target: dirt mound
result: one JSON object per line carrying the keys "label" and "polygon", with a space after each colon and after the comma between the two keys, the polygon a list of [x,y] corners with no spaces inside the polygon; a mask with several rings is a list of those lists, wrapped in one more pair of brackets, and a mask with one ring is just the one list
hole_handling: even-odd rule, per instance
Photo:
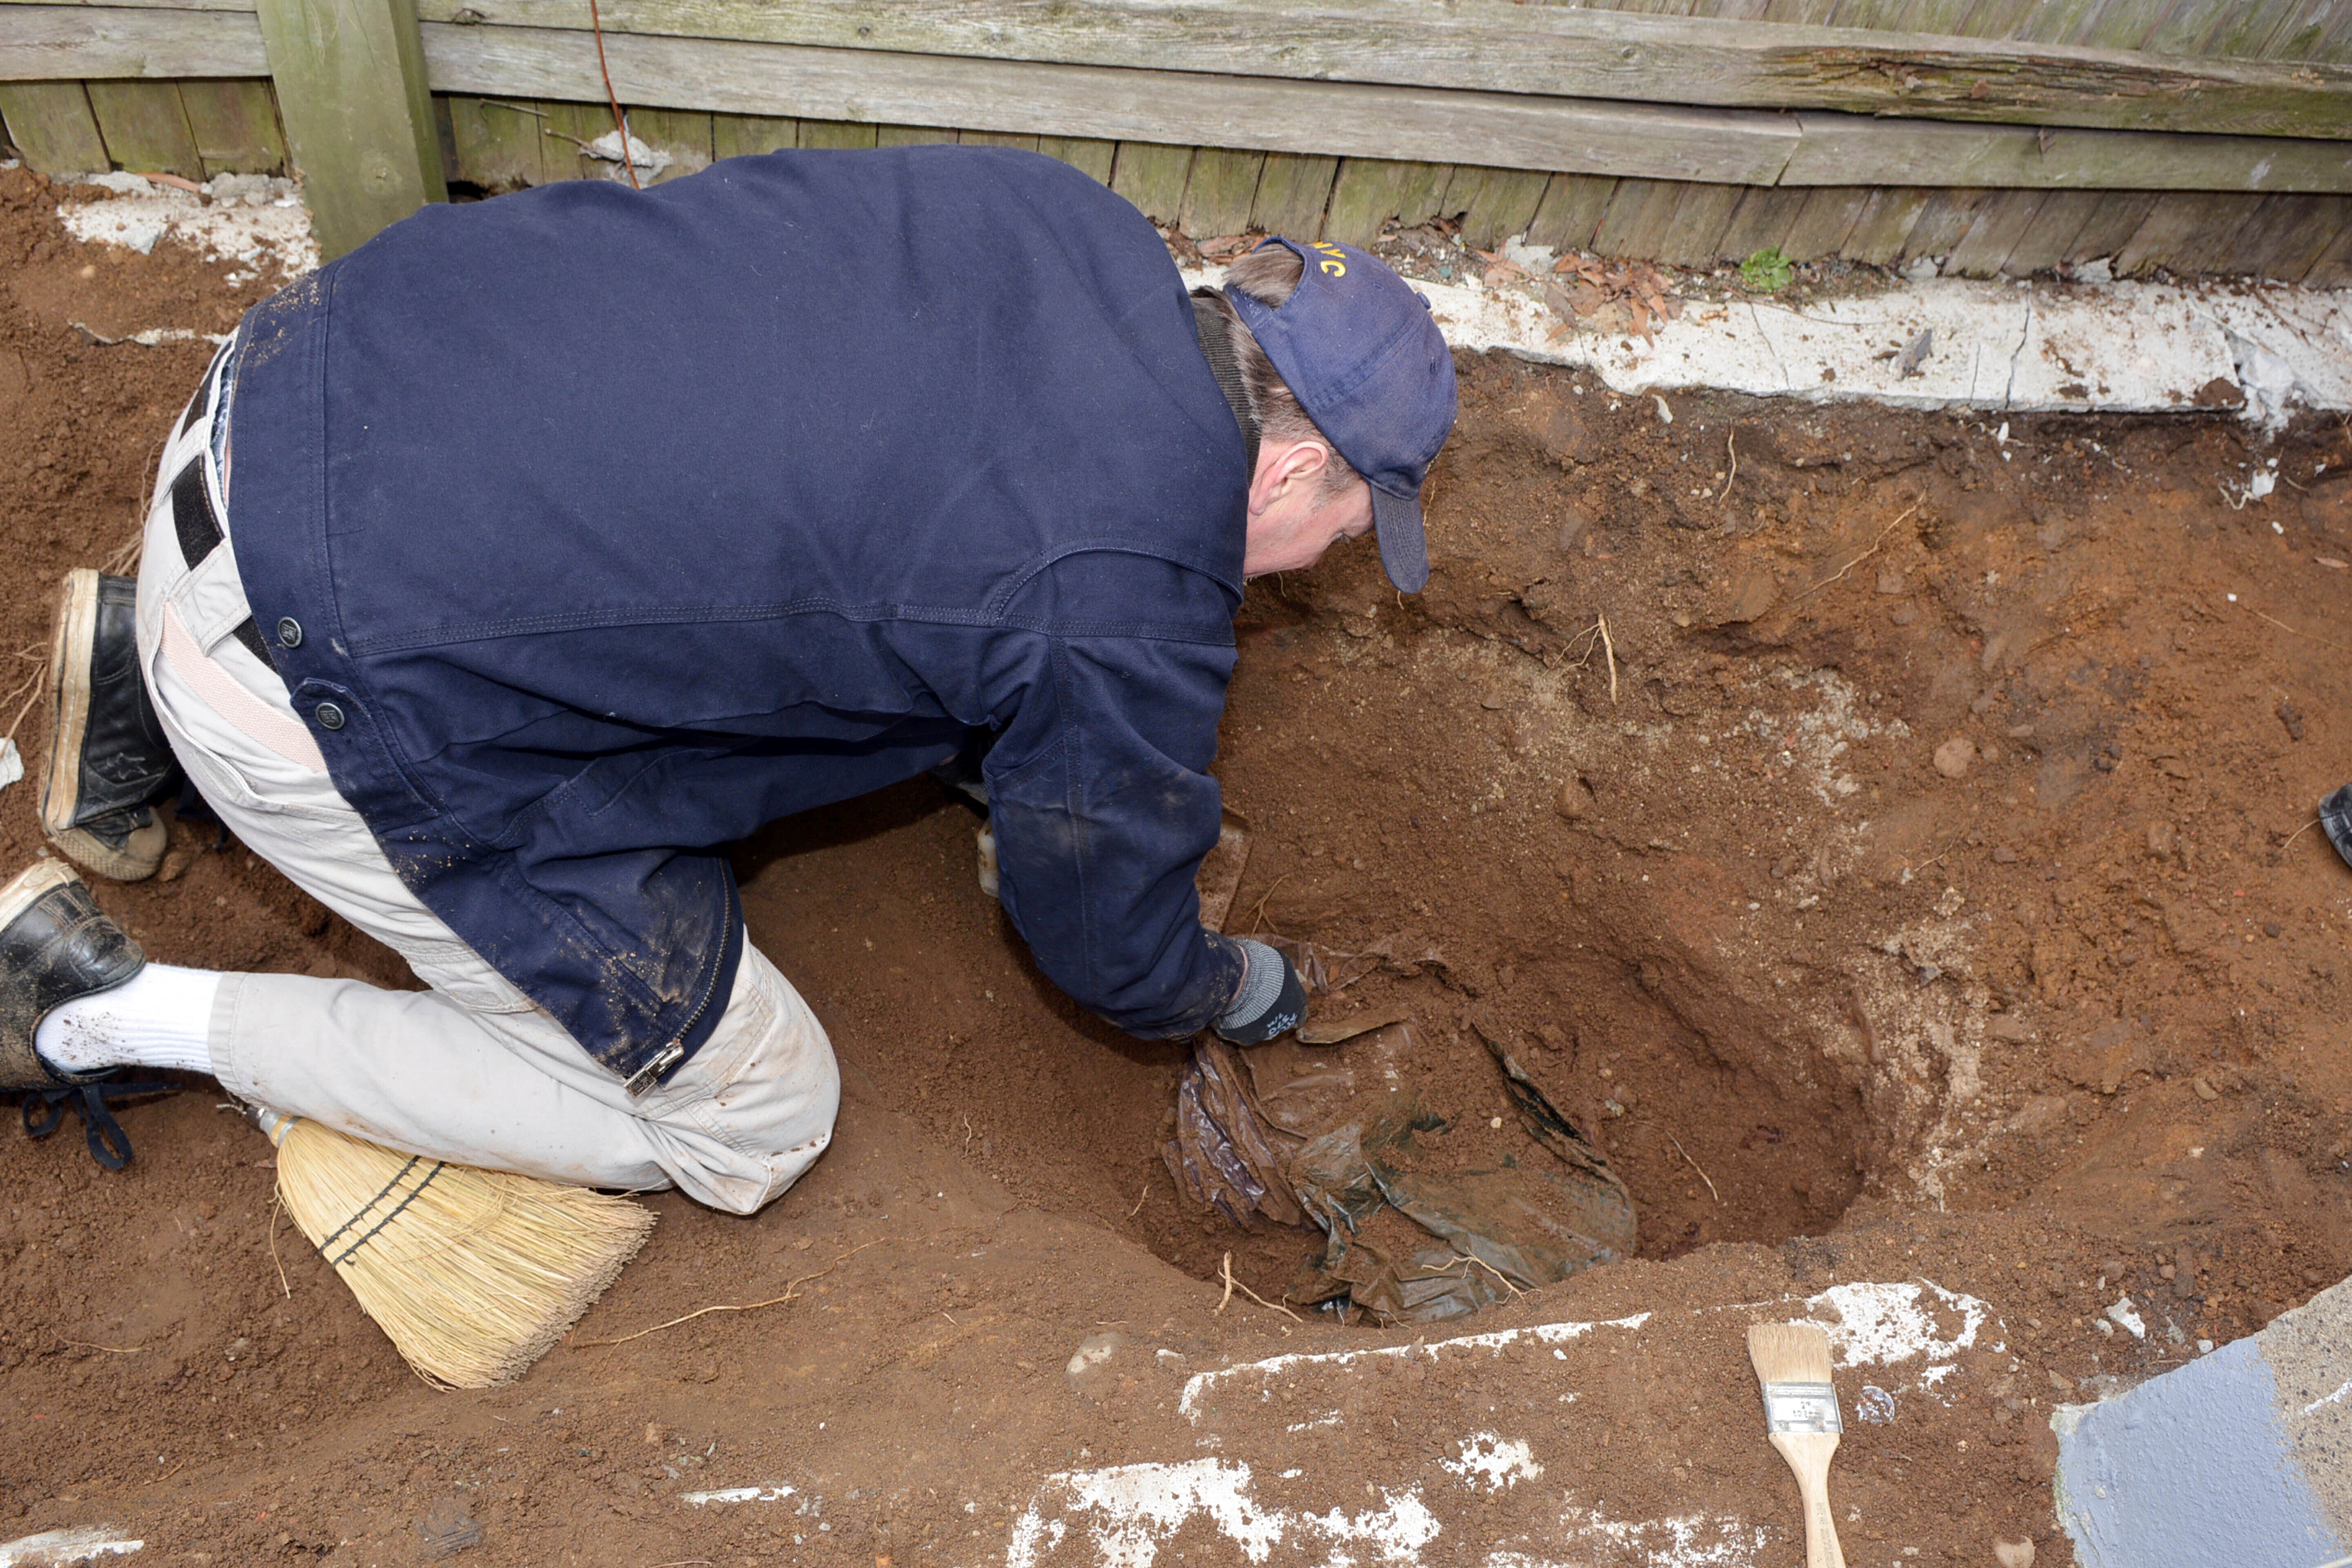
{"label": "dirt mound", "polygon": [[[1494,1310],[1472,1329],[1815,1296],[1844,1280],[1923,1279],[1984,1302],[1999,1324],[1894,1426],[1852,1431],[1836,1475],[1849,1546],[1987,1562],[1991,1532],[2047,1535],[2046,1410],[2244,1331],[2352,1268],[2352,1066],[2340,1026],[2351,876],[2308,823],[2352,756],[2347,438],[2315,423],[2263,447],[2227,418],[2011,421],[1696,397],[1619,399],[1565,373],[1465,358],[1463,426],[1433,480],[1431,591],[1401,599],[1365,546],[1252,589],[1219,769],[1253,845],[1229,926],[1358,952],[1405,932],[1441,959],[1366,973],[1332,1010],[1408,1016],[1419,1049],[1393,1068],[1446,1126],[1421,1136],[1433,1169],[1487,1163],[1521,1137],[1491,1037],[1609,1160],[1636,1201],[1641,1257]],[[1186,1378],[1234,1357],[1409,1342],[1217,1302],[1220,1268],[1277,1300],[1320,1237],[1276,1226],[1247,1234],[1179,1195],[1162,1160],[1183,1048],[1118,1037],[1045,984],[973,875],[972,819],[926,781],[770,827],[739,854],[751,929],[832,1030],[848,1087],[840,1143],[787,1200],[749,1223],[658,1196],[656,1239],[568,1345],[513,1390],[444,1396],[419,1386],[270,1205],[267,1147],[201,1086],[124,1113],[140,1163],[110,1179],[70,1143],[0,1138],[0,1414],[17,1433],[0,1506],[23,1531],[108,1519],[191,1561],[409,1562],[451,1508],[483,1525],[488,1561],[877,1559],[943,1563],[1003,1558],[1046,1473],[1208,1452],[1176,1403]],[[1564,1508],[1655,1520],[1686,1505],[1783,1533],[1797,1522],[1736,1346],[1694,1318],[1561,1405],[1507,1362],[1379,1376],[1321,1410],[1233,1405],[1217,1429],[1227,1459],[1312,1443],[1339,1470],[1407,1478],[1456,1538],[1535,1550]],[[1,618],[26,676],[46,649],[52,584],[130,543],[155,447],[205,363],[205,344],[103,346],[69,323],[224,329],[255,289],[163,244],[147,258],[63,240],[40,181],[0,172],[0,419],[16,436],[0,472]],[[400,964],[235,846],[181,825],[166,878],[98,894],[162,960],[412,983]],[[1440,1465],[1449,1422],[1559,1423],[1543,1482],[1471,1489]],[[0,854],[21,865],[39,845],[31,783],[0,794]],[[789,1292],[793,1300],[599,1348],[583,1342]],[[792,1495],[728,1510],[683,1493],[789,1484]],[[1119,1338],[1093,1383],[1063,1368],[1091,1335]],[[2239,510],[2247,476],[2276,461],[2276,491]],[[1213,1562],[1239,1549],[1189,1533],[1180,1544]]]}

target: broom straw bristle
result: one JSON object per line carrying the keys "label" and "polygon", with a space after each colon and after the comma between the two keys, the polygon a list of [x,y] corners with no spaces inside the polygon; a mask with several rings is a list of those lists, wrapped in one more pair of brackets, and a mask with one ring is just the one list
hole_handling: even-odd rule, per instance
{"label": "broom straw bristle", "polygon": [[520,1375],[576,1322],[643,1244],[656,1218],[644,1205],[583,1188],[403,1154],[304,1120],[266,1115],[256,1120],[278,1144],[278,1185],[287,1209],[411,1365],[428,1380],[449,1387],[478,1388],[502,1384]]}

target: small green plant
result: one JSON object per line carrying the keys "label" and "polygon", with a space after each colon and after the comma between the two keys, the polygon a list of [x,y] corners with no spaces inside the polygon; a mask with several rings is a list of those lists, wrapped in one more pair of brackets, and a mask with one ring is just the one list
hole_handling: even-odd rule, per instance
{"label": "small green plant", "polygon": [[1739,271],[1743,282],[1748,289],[1759,292],[1774,292],[1787,287],[1793,279],[1793,266],[1777,245],[1758,249],[1740,263]]}

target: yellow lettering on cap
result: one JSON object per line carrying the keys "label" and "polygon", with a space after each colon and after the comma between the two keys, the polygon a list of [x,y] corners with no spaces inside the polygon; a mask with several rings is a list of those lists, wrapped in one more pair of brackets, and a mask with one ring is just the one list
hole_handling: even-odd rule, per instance
{"label": "yellow lettering on cap", "polygon": [[1319,263],[1320,270],[1327,275],[1333,277],[1345,277],[1347,269],[1343,251],[1331,242],[1310,242],[1310,248],[1321,253],[1325,258]]}

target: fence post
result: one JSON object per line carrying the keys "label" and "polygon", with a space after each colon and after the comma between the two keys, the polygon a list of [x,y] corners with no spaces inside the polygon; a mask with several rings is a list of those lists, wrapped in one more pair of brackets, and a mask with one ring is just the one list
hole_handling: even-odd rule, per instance
{"label": "fence post", "polygon": [[301,173],[320,247],[328,259],[345,253],[427,202],[447,199],[427,84],[415,0],[258,0],[259,16],[293,163]]}

